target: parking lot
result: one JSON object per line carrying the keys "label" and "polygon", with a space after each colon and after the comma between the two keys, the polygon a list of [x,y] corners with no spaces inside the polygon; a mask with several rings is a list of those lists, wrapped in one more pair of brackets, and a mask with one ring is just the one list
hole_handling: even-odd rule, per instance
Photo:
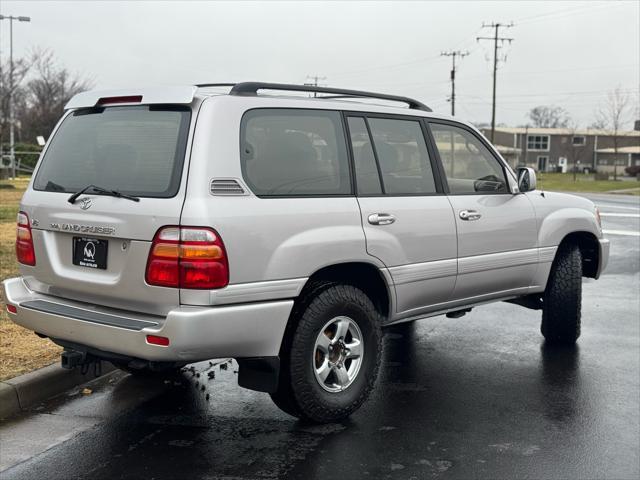
{"label": "parking lot", "polygon": [[0,426],[0,465],[3,479],[140,478],[308,479],[395,478],[637,478],[640,473],[639,405],[640,340],[640,205],[638,197],[587,195],[600,206],[606,235],[611,239],[611,260],[603,278],[584,282],[582,335],[576,348],[552,348],[545,345],[539,332],[540,312],[505,303],[484,306],[459,319],[438,317],[386,330],[385,353],[379,382],[371,400],[345,423],[320,426],[303,425],[275,408],[267,395],[238,388],[233,363],[222,362],[196,364],[199,377],[187,372],[179,381],[148,382],[118,372],[94,381],[85,392],[77,388]]}

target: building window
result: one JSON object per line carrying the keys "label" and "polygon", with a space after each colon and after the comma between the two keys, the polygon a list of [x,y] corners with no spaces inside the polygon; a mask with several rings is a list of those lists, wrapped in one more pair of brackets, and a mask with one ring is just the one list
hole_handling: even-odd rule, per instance
{"label": "building window", "polygon": [[549,151],[549,135],[527,135],[527,149],[532,150]]}
{"label": "building window", "polygon": [[627,164],[627,160],[619,158],[618,159],[612,158],[598,158],[598,165],[609,165],[626,166]]}
{"label": "building window", "polygon": [[584,136],[573,136],[572,141],[572,145],[577,146],[584,146],[586,143],[586,137]]}
{"label": "building window", "polygon": [[548,157],[546,156],[539,156],[537,157],[538,171],[540,172],[544,172],[547,170],[548,164]]}

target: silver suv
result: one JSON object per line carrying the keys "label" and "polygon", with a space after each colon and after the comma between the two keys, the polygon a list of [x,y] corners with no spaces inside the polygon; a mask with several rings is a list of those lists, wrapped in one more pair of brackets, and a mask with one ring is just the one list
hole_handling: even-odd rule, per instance
{"label": "silver suv", "polygon": [[598,278],[608,261],[609,243],[603,238],[598,211],[590,201],[574,196],[536,190],[535,171],[525,168],[515,173],[474,126],[436,113],[414,99],[358,91],[262,83],[241,83],[81,93],[72,99],[43,152],[18,214],[16,248],[22,276],[3,281],[7,311],[15,322],[64,347],[62,364],[70,368],[103,358],[136,375],[181,367],[190,362],[230,356],[239,362],[239,385],[269,393],[278,407],[295,416],[320,423],[350,416],[365,400],[376,382],[381,356],[382,327],[443,314],[457,318],[483,302],[506,301],[542,311],[542,333],[548,342],[574,343],[580,334],[581,277]]}

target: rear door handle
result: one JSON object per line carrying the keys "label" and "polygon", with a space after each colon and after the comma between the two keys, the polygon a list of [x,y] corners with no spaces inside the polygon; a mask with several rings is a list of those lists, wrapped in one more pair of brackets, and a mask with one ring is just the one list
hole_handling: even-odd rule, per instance
{"label": "rear door handle", "polygon": [[368,222],[373,225],[386,225],[394,223],[396,221],[396,217],[394,215],[385,213],[376,213],[368,216]]}
{"label": "rear door handle", "polygon": [[474,210],[463,210],[459,212],[459,217],[463,220],[468,221],[472,221],[477,220],[481,218],[481,214],[478,212]]}

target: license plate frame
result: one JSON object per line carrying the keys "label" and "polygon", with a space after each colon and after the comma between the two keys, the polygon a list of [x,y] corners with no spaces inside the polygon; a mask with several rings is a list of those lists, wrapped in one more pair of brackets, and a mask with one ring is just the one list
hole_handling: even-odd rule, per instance
{"label": "license plate frame", "polygon": [[73,237],[72,260],[73,264],[82,267],[103,270],[107,270],[108,241],[94,238],[84,237]]}

